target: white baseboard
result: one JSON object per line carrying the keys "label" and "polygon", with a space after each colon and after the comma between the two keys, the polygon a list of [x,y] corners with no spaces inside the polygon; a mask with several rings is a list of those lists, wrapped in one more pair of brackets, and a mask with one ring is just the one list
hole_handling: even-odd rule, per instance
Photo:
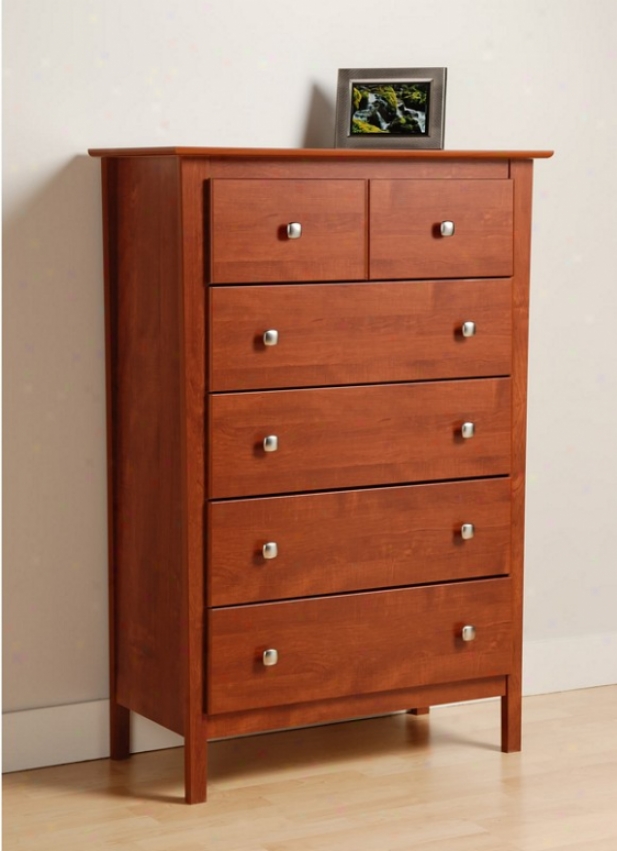
{"label": "white baseboard", "polygon": [[[99,759],[109,757],[109,700],[100,700],[91,702],[7,713],[3,715],[3,773],[53,765]],[[131,713],[131,751],[138,752],[183,746],[184,738],[138,715]]]}
{"label": "white baseboard", "polygon": [[[109,757],[109,735],[108,700],[85,703],[19,711],[3,715],[3,771],[8,772]],[[573,638],[529,641],[524,644],[524,695],[530,695],[617,684],[617,632]],[[131,750],[137,752],[176,747],[183,744],[183,738],[142,717],[131,713]]]}
{"label": "white baseboard", "polygon": [[524,642],[523,675],[523,695],[532,695],[617,684],[617,632],[566,638],[529,641]]}

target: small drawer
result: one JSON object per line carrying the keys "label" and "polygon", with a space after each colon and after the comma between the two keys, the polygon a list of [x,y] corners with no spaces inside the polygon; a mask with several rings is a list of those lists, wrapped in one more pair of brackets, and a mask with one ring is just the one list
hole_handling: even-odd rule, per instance
{"label": "small drawer", "polygon": [[210,606],[220,606],[400,586],[509,574],[510,563],[510,478],[498,479],[217,502],[210,504]]}
{"label": "small drawer", "polygon": [[510,470],[511,386],[508,378],[409,384],[221,394],[210,395],[210,498],[221,498],[415,482],[508,474]]}
{"label": "small drawer", "polygon": [[218,391],[387,382],[466,377],[508,375],[511,369],[511,280],[489,280],[426,281],[397,283],[296,285],[292,286],[211,287],[211,390]]}
{"label": "small drawer", "polygon": [[508,578],[438,585],[212,610],[209,616],[210,663],[208,692],[208,711],[213,714],[311,701],[508,674],[512,668],[512,587]]}
{"label": "small drawer", "polygon": [[442,278],[511,276],[513,272],[513,188],[510,180],[372,180],[370,186],[370,278]]}
{"label": "small drawer", "polygon": [[216,283],[238,283],[298,281],[359,280],[367,278],[367,180],[214,179],[211,183],[211,282]]}

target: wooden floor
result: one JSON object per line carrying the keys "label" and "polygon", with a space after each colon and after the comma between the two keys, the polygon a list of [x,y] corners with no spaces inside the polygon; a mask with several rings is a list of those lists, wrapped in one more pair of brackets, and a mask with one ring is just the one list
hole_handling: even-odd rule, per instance
{"label": "wooden floor", "polygon": [[434,709],[429,716],[395,716],[215,743],[210,746],[211,773],[208,804],[189,807],[182,802],[182,749],[136,755],[123,764],[103,760],[12,774],[4,777],[4,850],[96,851],[103,849],[146,851],[448,851],[617,851],[617,686],[527,698],[524,703],[524,752],[505,756],[499,752],[498,703],[492,702]]}

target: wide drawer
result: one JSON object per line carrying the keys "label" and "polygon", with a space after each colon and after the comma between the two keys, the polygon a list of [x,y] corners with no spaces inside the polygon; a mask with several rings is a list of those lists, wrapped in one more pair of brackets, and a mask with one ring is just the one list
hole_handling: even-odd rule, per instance
{"label": "wide drawer", "polygon": [[[370,278],[488,277],[509,276],[513,271],[513,186],[510,180],[372,180],[370,191]],[[451,236],[441,236],[441,224],[451,222],[455,229]]]}
{"label": "wide drawer", "polygon": [[[497,475],[510,473],[511,386],[508,378],[442,382],[210,395],[210,498],[220,498],[376,485]],[[475,436],[465,439],[461,436],[462,423],[474,423]],[[277,451],[264,451],[265,437],[276,437]]]}
{"label": "wide drawer", "polygon": [[210,505],[210,532],[209,605],[217,606],[454,580],[508,574],[510,567],[510,478],[461,482],[216,502]]}
{"label": "wide drawer", "polygon": [[[512,664],[512,622],[511,581],[507,578],[331,597],[212,610],[209,616],[210,665],[207,709],[212,714],[312,701],[344,696],[508,674]],[[262,656],[266,650],[276,650],[279,663],[265,667]],[[464,641],[462,637],[463,626],[475,627],[475,640]]]}
{"label": "wide drawer", "polygon": [[[241,283],[291,281],[357,280],[367,278],[367,182],[363,180],[302,180],[216,179],[211,181],[211,281],[217,283]],[[301,226],[301,235],[297,238],[288,238],[287,227],[291,222]]]}
{"label": "wide drawer", "polygon": [[[511,280],[474,280],[274,286],[215,287],[211,289],[211,390],[218,391],[337,384],[375,383],[426,379],[508,375],[511,368]],[[462,331],[463,322],[475,324],[475,335],[465,337]],[[272,332],[266,346],[263,334]]]}

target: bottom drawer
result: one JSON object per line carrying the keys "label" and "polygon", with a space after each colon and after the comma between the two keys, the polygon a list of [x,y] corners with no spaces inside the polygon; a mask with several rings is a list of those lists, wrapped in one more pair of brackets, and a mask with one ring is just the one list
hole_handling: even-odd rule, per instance
{"label": "bottom drawer", "polygon": [[[506,578],[393,590],[211,610],[209,621],[209,669],[208,712],[213,714],[314,701],[329,698],[508,674],[512,666],[511,580]],[[264,665],[264,651],[275,650],[278,662],[271,666]],[[475,640],[465,641],[461,635],[465,625],[475,627]]]}

